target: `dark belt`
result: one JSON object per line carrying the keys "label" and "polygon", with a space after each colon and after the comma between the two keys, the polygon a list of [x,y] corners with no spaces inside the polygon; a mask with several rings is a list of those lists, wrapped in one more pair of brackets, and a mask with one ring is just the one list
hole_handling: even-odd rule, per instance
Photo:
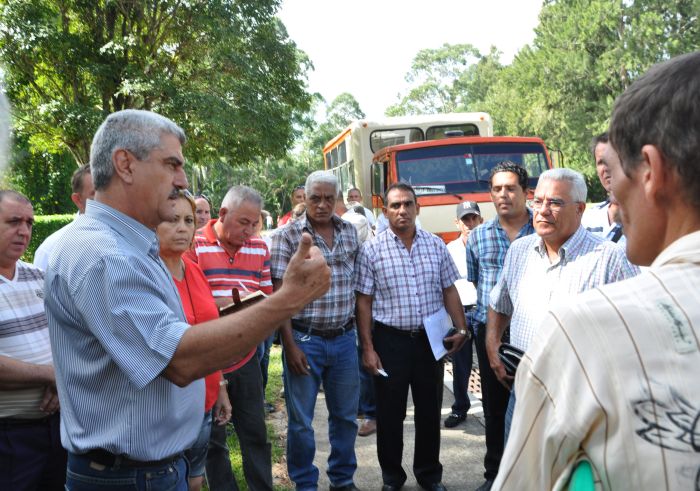
{"label": "dark belt", "polygon": [[298,320],[292,319],[292,328],[296,331],[320,337],[324,339],[332,339],[344,334],[354,329],[354,319],[351,318],[344,326],[336,328],[324,329],[320,329],[312,328]]}
{"label": "dark belt", "polygon": [[23,427],[42,426],[51,423],[52,417],[47,415],[46,417],[36,418],[37,419],[29,418],[11,418],[13,417],[0,418],[0,428],[14,428]]}
{"label": "dark belt", "polygon": [[383,330],[406,337],[417,338],[426,336],[425,330],[422,325],[420,329],[403,329],[395,327],[390,326],[383,323],[375,320],[374,323],[374,327]]}
{"label": "dark belt", "polygon": [[469,312],[476,309],[476,305],[472,304],[473,305],[464,305],[464,309],[465,313]]}
{"label": "dark belt", "polygon": [[95,449],[79,455],[80,456],[102,465],[112,468],[127,467],[156,467],[166,465],[174,462],[183,457],[184,454],[181,452],[159,460],[147,461],[140,461],[131,459],[125,456],[113,454],[103,449]]}

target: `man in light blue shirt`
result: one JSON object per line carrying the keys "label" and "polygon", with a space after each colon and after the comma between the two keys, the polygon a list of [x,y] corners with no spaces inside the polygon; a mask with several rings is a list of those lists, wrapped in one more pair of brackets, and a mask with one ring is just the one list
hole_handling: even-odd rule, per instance
{"label": "man in light blue shirt", "polygon": [[[560,168],[546,171],[540,175],[532,204],[535,234],[516,240],[507,252],[502,273],[490,295],[486,344],[490,363],[498,379],[508,387],[514,378],[507,375],[498,354],[504,329],[510,324],[510,343],[526,352],[530,342],[551,306],[589,289],[635,276],[640,270],[628,262],[623,249],[616,244],[594,235],[581,227],[581,216],[584,210],[587,190],[582,175],[572,170]],[[506,416],[505,434],[507,441],[516,396],[512,391]]]}
{"label": "man in light blue shirt", "polygon": [[203,376],[234,363],[269,335],[278,324],[327,290],[330,274],[319,251],[311,247],[310,236],[304,238],[285,275],[285,287],[272,297],[239,313],[195,326],[188,326],[174,284],[158,254],[159,246],[154,230],[159,223],[175,219],[176,191],[187,187],[182,149],[185,139],[183,130],[166,118],[147,111],[127,110],[108,115],[93,139],[90,159],[95,195],[68,234],[63,234],[50,257],[46,285],[46,307],[60,401],[63,407],[61,426],[62,444],[69,451],[67,489],[95,489],[120,483],[153,489],[187,489],[186,466],[181,453],[193,443],[200,425],[204,398]]}

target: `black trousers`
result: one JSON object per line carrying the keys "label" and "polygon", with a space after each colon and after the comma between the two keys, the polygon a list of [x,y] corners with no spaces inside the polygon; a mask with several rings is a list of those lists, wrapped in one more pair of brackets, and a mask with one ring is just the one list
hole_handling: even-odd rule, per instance
{"label": "black trousers", "polygon": [[485,423],[486,454],[484,460],[485,471],[484,475],[486,479],[493,480],[497,475],[504,448],[504,434],[505,416],[510,392],[499,382],[490,366],[485,345],[486,326],[481,323],[474,323],[477,330],[476,343],[477,355],[481,379],[482,401]]}
{"label": "black trousers", "polygon": [[443,362],[435,360],[425,334],[417,337],[409,337],[389,327],[380,327],[375,324],[373,339],[374,347],[389,377],[374,376],[376,401],[377,441],[378,457],[384,483],[401,487],[408,477],[402,467],[403,441],[403,423],[406,415],[408,391],[410,386],[415,409],[415,447],[413,463],[413,471],[419,483],[425,486],[442,481],[442,466],[439,460],[440,446],[440,432],[443,380]]}

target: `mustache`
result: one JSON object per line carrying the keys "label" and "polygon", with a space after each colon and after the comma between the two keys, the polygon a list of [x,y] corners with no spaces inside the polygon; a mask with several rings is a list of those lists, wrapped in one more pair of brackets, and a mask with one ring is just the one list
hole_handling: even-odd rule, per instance
{"label": "mustache", "polygon": [[168,199],[172,199],[173,200],[179,197],[179,189],[175,188],[174,188],[168,197]]}

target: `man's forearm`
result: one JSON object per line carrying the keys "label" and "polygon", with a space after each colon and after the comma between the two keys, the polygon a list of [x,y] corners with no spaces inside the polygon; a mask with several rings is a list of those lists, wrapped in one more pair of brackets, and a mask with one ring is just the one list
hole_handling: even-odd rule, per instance
{"label": "man's forearm", "polygon": [[452,320],[453,325],[458,329],[468,331],[466,323],[466,319],[464,313],[464,309],[456,287],[453,285],[443,290],[443,301],[446,309]]}
{"label": "man's forearm", "polygon": [[356,320],[361,347],[363,351],[368,350],[373,350],[373,345],[371,329],[372,324],[371,311],[373,298],[372,296],[356,293]]}
{"label": "man's forearm", "polygon": [[54,370],[52,365],[42,365],[29,363],[4,356],[0,356],[0,390],[13,390],[26,388],[34,386],[39,387],[55,383],[55,379]]}
{"label": "man's forearm", "polygon": [[497,351],[498,347],[501,343],[501,340],[510,320],[510,316],[494,311],[490,306],[487,313],[486,337],[485,339],[487,351]]}

